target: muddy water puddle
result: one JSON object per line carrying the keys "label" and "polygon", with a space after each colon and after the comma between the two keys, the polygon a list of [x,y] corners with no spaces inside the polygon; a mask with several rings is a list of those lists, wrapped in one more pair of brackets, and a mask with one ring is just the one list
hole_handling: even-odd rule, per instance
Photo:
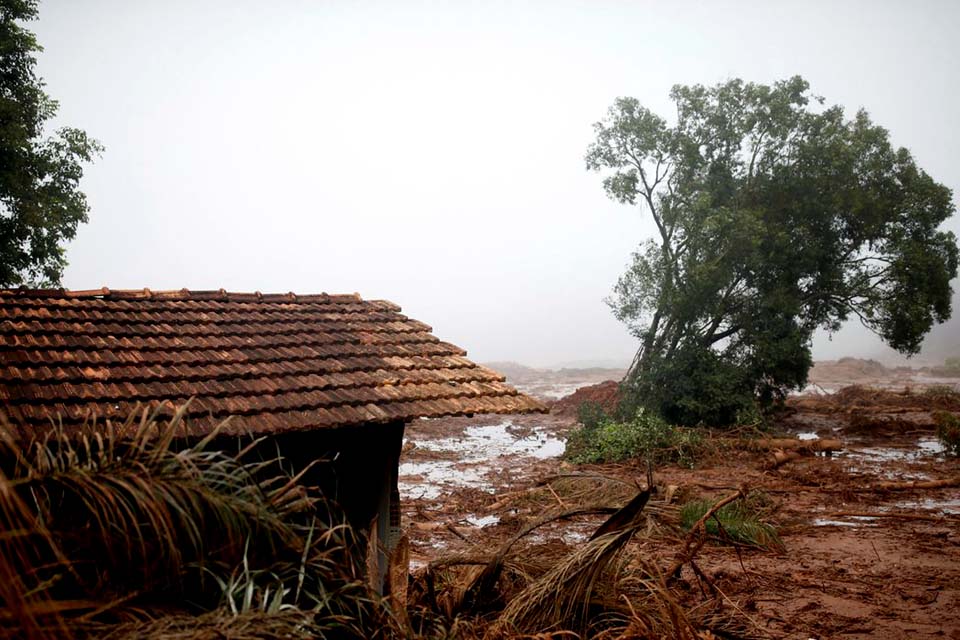
{"label": "muddy water puddle", "polygon": [[938,512],[943,514],[952,515],[960,514],[960,497],[938,499],[932,498],[927,498],[916,500],[901,500],[893,503],[887,507],[883,507],[882,510],[909,510]]}
{"label": "muddy water puddle", "polygon": [[887,479],[912,480],[924,480],[932,478],[925,467],[931,462],[935,462],[944,452],[942,444],[934,438],[924,437],[917,440],[913,445],[893,446],[859,446],[853,441],[846,450],[836,453],[836,457],[847,462],[847,468],[850,472],[877,476]]}
{"label": "muddy water puddle", "polygon": [[[847,440],[844,450],[831,454],[848,472],[881,480],[908,481],[934,480],[936,465],[943,460],[945,449],[941,442],[932,436],[922,436],[911,442],[893,444],[886,446],[878,445],[875,441]],[[879,516],[856,515],[814,517],[811,522],[815,527],[876,527],[885,514],[901,512],[935,516],[940,515],[948,516],[960,514],[960,496],[948,494],[943,496],[889,500],[875,507]],[[794,434],[800,440],[815,440],[820,438],[817,432],[805,431]]]}
{"label": "muddy water puddle", "polygon": [[524,459],[543,460],[560,457],[566,448],[563,441],[541,429],[517,426],[508,419],[497,424],[466,427],[459,436],[435,439],[411,439],[415,449],[450,459],[403,461],[399,468],[399,488],[403,499],[436,499],[451,490],[461,487],[474,488],[493,493],[498,484],[494,476],[507,470],[518,476],[522,472]]}
{"label": "muddy water puddle", "polygon": [[815,518],[811,523],[817,527],[827,527],[831,526],[842,527],[853,527],[876,526],[878,518],[867,516],[849,516],[842,519],[824,518]]}

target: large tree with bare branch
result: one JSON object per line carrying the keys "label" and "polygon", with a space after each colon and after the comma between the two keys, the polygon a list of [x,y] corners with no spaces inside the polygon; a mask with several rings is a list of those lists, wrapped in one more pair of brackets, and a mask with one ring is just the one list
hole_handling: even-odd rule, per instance
{"label": "large tree with bare branch", "polygon": [[908,150],[891,146],[887,131],[873,124],[864,110],[847,119],[841,106],[825,107],[822,99],[811,96],[806,80],[796,77],[768,86],[734,80],[713,87],[677,86],[670,93],[676,108],[671,124],[631,98],[619,98],[596,128],[596,139],[586,154],[587,167],[602,173],[607,194],[620,203],[640,206],[655,222],[656,236],[642,244],[608,302],[641,342],[624,386],[627,397],[678,422],[730,423],[757,399],[767,404],[804,384],[811,362],[811,338],[817,327],[835,331],[852,316],[903,354],[914,354],[932,325],[950,318],[951,280],[957,275],[958,251],[955,236],[938,228],[954,211],[951,191],[920,170]]}

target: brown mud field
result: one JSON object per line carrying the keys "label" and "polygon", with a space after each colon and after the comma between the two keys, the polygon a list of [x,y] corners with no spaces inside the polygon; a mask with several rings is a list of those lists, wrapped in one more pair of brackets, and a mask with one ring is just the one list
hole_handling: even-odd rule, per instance
{"label": "brown mud field", "polygon": [[[898,369],[896,377],[872,376],[871,387],[838,387],[837,393],[810,393],[792,398],[770,432],[711,438],[707,454],[691,469],[666,466],[653,470],[657,491],[648,508],[649,527],[630,542],[632,557],[667,575],[687,532],[678,528],[678,505],[692,499],[718,500],[743,488],[763,497],[765,520],[776,527],[784,547],[764,550],[709,541],[669,584],[671,592],[702,630],[700,637],[803,638],[960,638],[960,460],[947,455],[933,433],[935,411],[960,412],[957,380],[939,380],[940,386],[929,387]],[[464,418],[417,422],[408,427],[400,473],[404,528],[410,542],[410,565],[415,580],[444,559],[490,553],[533,522],[547,522],[516,541],[529,558],[548,560],[576,550],[615,508],[623,506],[646,482],[647,470],[641,463],[574,466],[562,460],[565,435],[576,425],[568,410],[548,415]],[[829,451],[759,449],[742,443],[772,437],[836,443]],[[585,514],[552,520],[543,514],[579,511]]]}

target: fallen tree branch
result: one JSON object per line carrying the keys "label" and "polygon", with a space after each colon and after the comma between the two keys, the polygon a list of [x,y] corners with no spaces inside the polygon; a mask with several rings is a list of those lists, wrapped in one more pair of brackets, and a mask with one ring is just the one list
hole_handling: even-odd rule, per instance
{"label": "fallen tree branch", "polygon": [[792,450],[786,451],[779,450],[772,452],[771,457],[769,460],[769,467],[774,469],[794,460],[801,458],[804,454],[799,451]]}
{"label": "fallen tree branch", "polygon": [[820,452],[828,454],[843,449],[843,443],[836,439],[818,439],[804,440],[789,438],[766,438],[755,440],[728,440],[724,441],[728,446],[753,451],[770,451],[771,455],[768,461],[768,467],[774,469],[794,460]]}
{"label": "fallen tree branch", "polygon": [[444,527],[451,533],[463,541],[469,543],[470,541],[466,536],[455,528],[452,523],[447,522]]}
{"label": "fallen tree branch", "polygon": [[920,489],[930,489],[951,488],[960,486],[960,476],[951,478],[932,480],[894,481],[888,481],[876,483],[863,488],[862,490],[873,491],[906,491]]}
{"label": "fallen tree branch", "polygon": [[722,507],[746,496],[747,492],[746,486],[742,485],[736,491],[717,502],[695,523],[686,537],[682,549],[678,552],[672,565],[667,574],[667,579],[672,580],[678,577],[683,566],[694,558],[707,539],[705,524]]}

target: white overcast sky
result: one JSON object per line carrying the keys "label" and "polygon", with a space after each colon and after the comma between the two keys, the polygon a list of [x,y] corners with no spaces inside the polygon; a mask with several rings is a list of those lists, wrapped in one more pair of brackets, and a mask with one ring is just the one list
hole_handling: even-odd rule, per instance
{"label": "white overcast sky", "polygon": [[[57,123],[84,128],[107,148],[82,182],[91,204],[90,221],[69,245],[65,287],[187,288],[274,292],[350,292],[391,300],[481,361],[510,359],[534,365],[603,360],[627,362],[636,346],[603,302],[634,248],[651,230],[641,211],[607,201],[598,176],[585,171],[583,156],[595,123],[617,96],[633,96],[667,116],[672,84],[713,83],[736,77],[766,83],[800,73],[810,81],[813,91],[852,110],[862,106],[939,181],[960,189],[959,2],[771,2],[448,2],[47,0],[40,5],[40,20],[29,25],[45,48],[37,69],[61,107]],[[847,330],[831,341],[817,339],[814,356],[883,355],[879,343]]]}

